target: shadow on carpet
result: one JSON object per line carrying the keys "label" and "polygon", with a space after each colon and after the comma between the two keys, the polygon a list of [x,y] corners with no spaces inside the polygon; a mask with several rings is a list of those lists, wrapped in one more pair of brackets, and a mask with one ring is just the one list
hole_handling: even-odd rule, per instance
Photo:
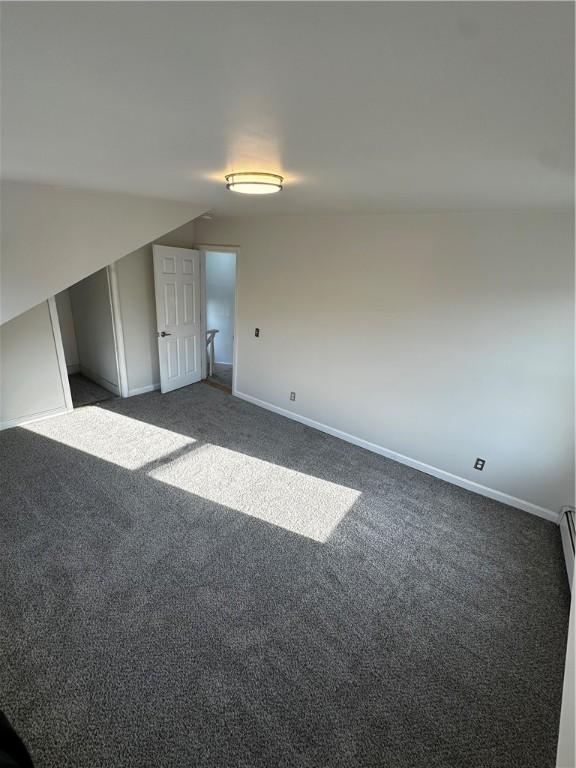
{"label": "shadow on carpet", "polygon": [[157,393],[109,402],[0,434],[2,473],[0,621],[0,703],[32,751],[37,768],[140,768],[144,766],[214,768],[548,768],[554,767],[569,601],[558,529],[553,524],[479,496],[203,386],[197,385],[165,395]]}

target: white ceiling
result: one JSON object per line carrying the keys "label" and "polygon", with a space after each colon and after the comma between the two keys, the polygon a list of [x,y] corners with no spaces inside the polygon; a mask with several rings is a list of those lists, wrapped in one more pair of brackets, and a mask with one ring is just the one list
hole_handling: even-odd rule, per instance
{"label": "white ceiling", "polygon": [[[573,188],[574,48],[572,3],[533,3],[329,3],[40,3],[3,3],[2,14],[3,176],[193,201],[219,212],[258,212],[432,210],[571,205]],[[247,198],[225,191],[222,176],[231,170],[268,170],[286,174],[286,190],[274,197]]]}

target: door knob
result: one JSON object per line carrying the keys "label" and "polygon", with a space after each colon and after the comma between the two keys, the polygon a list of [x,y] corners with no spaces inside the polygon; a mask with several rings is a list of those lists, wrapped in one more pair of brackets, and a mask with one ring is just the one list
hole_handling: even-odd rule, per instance
{"label": "door knob", "polygon": [[159,334],[162,337],[164,337],[172,335],[173,334],[163,331]]}

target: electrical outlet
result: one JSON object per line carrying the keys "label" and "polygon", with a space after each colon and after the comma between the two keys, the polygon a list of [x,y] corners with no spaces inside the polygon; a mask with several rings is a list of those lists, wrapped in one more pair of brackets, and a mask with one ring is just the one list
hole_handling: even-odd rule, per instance
{"label": "electrical outlet", "polygon": [[474,464],[474,469],[481,471],[483,470],[486,462],[485,460],[481,458],[477,458]]}
{"label": "electrical outlet", "polygon": [[290,400],[295,402],[296,396],[295,392],[290,392]]}
{"label": "electrical outlet", "polygon": [[259,337],[260,335],[260,330],[259,328],[255,328],[255,337]]}

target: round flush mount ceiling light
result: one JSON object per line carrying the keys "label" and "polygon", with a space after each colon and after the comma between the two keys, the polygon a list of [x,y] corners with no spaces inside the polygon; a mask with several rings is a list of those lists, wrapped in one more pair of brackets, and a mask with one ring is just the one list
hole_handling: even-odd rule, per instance
{"label": "round flush mount ceiling light", "polygon": [[227,189],[233,191],[245,194],[259,195],[270,194],[281,191],[284,180],[282,176],[276,174],[260,172],[241,172],[229,174],[225,177]]}

